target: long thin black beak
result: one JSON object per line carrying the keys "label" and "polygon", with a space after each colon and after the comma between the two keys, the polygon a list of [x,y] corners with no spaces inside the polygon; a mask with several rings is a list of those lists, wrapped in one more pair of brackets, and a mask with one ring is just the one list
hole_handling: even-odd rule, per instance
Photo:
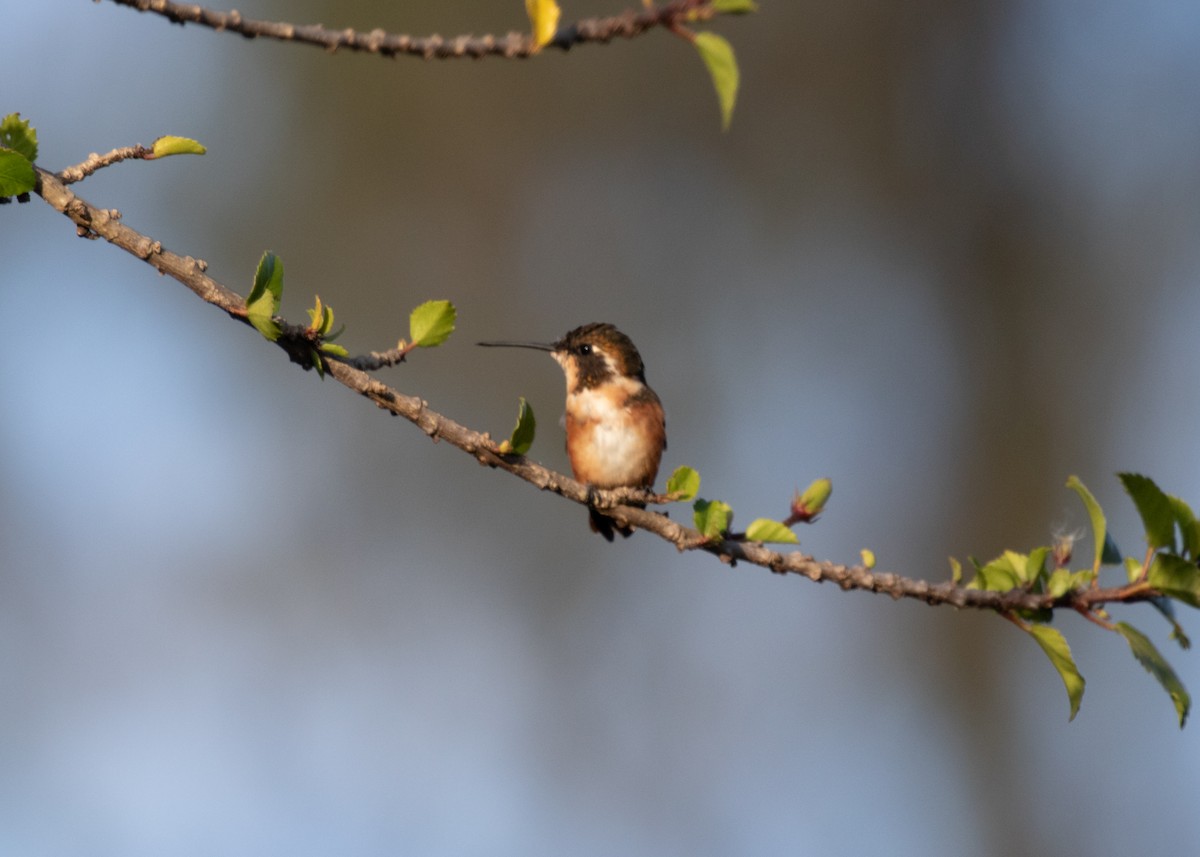
{"label": "long thin black beak", "polygon": [[478,342],[477,345],[487,347],[509,347],[524,348],[552,352],[556,349],[556,344],[552,343],[543,343],[500,341],[492,341],[488,342]]}

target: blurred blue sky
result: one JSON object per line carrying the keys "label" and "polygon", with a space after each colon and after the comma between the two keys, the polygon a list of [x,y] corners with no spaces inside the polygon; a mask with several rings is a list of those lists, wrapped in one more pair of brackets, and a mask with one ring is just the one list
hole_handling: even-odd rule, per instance
{"label": "blurred blue sky", "polygon": [[[1034,644],[994,617],[925,608],[679,554],[644,533],[612,547],[588,533],[583,512],[468,459],[293,365],[258,337],[111,246],[77,239],[70,223],[39,201],[0,209],[0,275],[9,357],[0,398],[0,853],[27,855],[297,854],[854,855],[1188,854],[1200,847],[1196,726],[1177,731],[1170,703],[1117,639],[1075,617],[1059,619],[1089,685],[1073,724],[1059,680]],[[541,418],[534,458],[561,469],[562,376],[544,356],[481,353],[470,344],[485,338],[550,339],[585,321],[612,320],[636,340],[669,414],[666,470],[689,463],[742,521],[784,514],[792,490],[821,475],[835,480],[829,513],[801,534],[805,551],[847,562],[869,545],[886,569],[933,580],[947,576],[946,557],[1031,547],[1085,519],[1062,482],[1076,472],[1096,491],[1127,551],[1138,546],[1137,522],[1111,473],[1135,469],[1200,504],[1196,325],[1200,307],[1200,6],[1168,0],[960,4],[762,3],[760,14],[717,24],[737,48],[744,86],[731,132],[721,135],[712,91],[688,46],[663,34],[516,63],[383,61],[184,28],[104,2],[20,3],[27,24],[0,60],[1,112],[19,111],[37,126],[46,169],[172,132],[203,140],[208,156],[114,166],[77,190],[244,291],[264,249],[285,259],[285,314],[297,320],[315,292],[336,309],[351,350],[383,349],[405,334],[409,309],[432,296],[458,304],[458,334],[381,377],[471,427],[505,433],[523,395]],[[521,29],[522,4],[255,2],[247,16],[422,33]],[[1115,611],[1149,633],[1197,693],[1200,669],[1145,609]],[[565,8],[567,19],[623,8],[609,2]]]}

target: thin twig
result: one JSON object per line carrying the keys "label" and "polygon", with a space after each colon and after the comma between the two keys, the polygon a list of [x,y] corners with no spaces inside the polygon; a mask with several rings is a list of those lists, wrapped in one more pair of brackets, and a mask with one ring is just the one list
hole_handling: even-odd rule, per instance
{"label": "thin twig", "polygon": [[79,181],[89,176],[100,169],[127,159],[152,159],[154,155],[152,148],[138,145],[117,148],[103,155],[92,153],[82,163],[63,169],[57,173],[57,177],[65,184],[71,184]]}
{"label": "thin twig", "polygon": [[363,371],[372,371],[397,365],[405,361],[408,355],[415,346],[411,344],[404,347],[399,347],[382,352],[373,351],[365,355],[343,358],[339,358],[345,363]]}
{"label": "thin twig", "polygon": [[[797,574],[818,582],[831,582],[847,590],[854,589],[964,608],[997,610],[1004,614],[1069,607],[1086,615],[1104,603],[1145,601],[1160,595],[1143,581],[1117,587],[1073,590],[1057,597],[1018,589],[1002,592],[971,589],[947,581],[939,584],[817,559],[797,551],[781,553],[756,543],[705,538],[696,530],[679,524],[660,513],[624,503],[654,500],[656,495],[637,489],[595,490],[524,456],[502,454],[488,434],[477,432],[429,408],[427,401],[398,392],[352,364],[362,361],[326,358],[326,374],[387,410],[412,422],[432,439],[445,441],[489,467],[503,469],[539,488],[585,506],[591,500],[619,522],[651,532],[680,549],[706,551],[731,564],[739,562],[761,566],[779,574]],[[246,306],[242,296],[204,274],[204,262],[166,250],[159,242],[128,227],[106,210],[97,208],[74,194],[57,175],[38,168],[37,194],[76,224],[79,235],[107,240],[183,284],[202,299],[242,322],[246,322]],[[312,343],[304,338],[304,328],[283,324],[284,334],[278,343],[296,359],[296,354],[308,355]]]}
{"label": "thin twig", "polygon": [[[117,4],[160,15],[179,25],[193,23],[251,38],[261,37],[319,46],[329,51],[347,50],[391,57],[406,55],[427,59],[478,58],[496,56],[511,59],[529,58],[540,49],[528,33],[510,32],[504,35],[463,35],[447,38],[437,34],[424,36],[390,33],[380,29],[362,32],[349,28],[334,30],[318,24],[302,25],[245,18],[236,10],[227,12],[166,0],[111,0]],[[689,13],[699,17],[712,17],[707,0],[674,0],[660,7],[651,6],[632,9],[614,17],[585,19],[560,27],[548,46],[566,50],[578,44],[605,43],[617,38],[632,39],[651,29],[662,27],[673,30]]]}

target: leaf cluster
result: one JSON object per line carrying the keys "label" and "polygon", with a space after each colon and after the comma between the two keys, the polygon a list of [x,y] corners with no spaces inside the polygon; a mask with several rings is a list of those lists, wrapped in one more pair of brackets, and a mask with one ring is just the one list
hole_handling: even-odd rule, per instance
{"label": "leaf cluster", "polygon": [[[966,588],[1005,592],[1015,590],[1047,594],[1054,601],[1066,601],[1098,626],[1124,637],[1137,661],[1154,676],[1171,698],[1182,728],[1191,707],[1190,696],[1167,661],[1145,635],[1126,622],[1111,622],[1105,610],[1088,604],[1085,595],[1099,585],[1102,567],[1115,566],[1124,570],[1125,591],[1153,593],[1150,602],[1172,627],[1171,636],[1185,650],[1191,644],[1174,615],[1173,601],[1200,608],[1200,525],[1190,506],[1181,499],[1163,492],[1148,476],[1122,472],[1117,476],[1136,508],[1142,521],[1146,546],[1144,559],[1123,556],[1108,531],[1106,515],[1095,497],[1075,475],[1068,480],[1067,487],[1076,492],[1088,513],[1092,532],[1090,566],[1070,570],[1075,535],[1061,534],[1052,545],[1038,547],[1026,554],[1008,550],[986,564],[970,559],[974,573]],[[1063,634],[1048,625],[1052,618],[1051,609],[1036,611],[1010,611],[1004,615],[1032,636],[1058,671],[1067,690],[1072,720],[1081,704],[1085,684]],[[957,584],[962,578],[962,565],[951,557],[952,577]]]}
{"label": "leaf cluster", "polygon": [[[246,300],[245,319],[269,341],[279,341],[285,330],[279,315],[283,291],[283,262],[275,253],[266,250],[259,261],[250,293]],[[455,330],[456,309],[449,300],[429,300],[416,307],[410,315],[410,342],[400,339],[395,352],[395,362],[401,362],[409,352],[418,347],[434,347],[444,342]],[[314,305],[307,312],[311,323],[297,335],[308,345],[306,366],[314,366],[323,378],[326,357],[347,358],[349,354],[346,348],[334,342],[344,331],[344,326],[334,331],[334,310],[316,295]]]}
{"label": "leaf cluster", "polygon": [[[743,534],[730,532],[734,513],[732,507],[723,501],[698,498],[693,502],[693,522],[697,531],[708,541],[726,539],[763,543],[798,544],[798,538],[790,527],[799,521],[810,522],[817,517],[831,494],[833,484],[827,479],[817,479],[802,495],[798,494],[792,499],[793,512],[798,503],[806,503],[811,514],[803,519],[791,514],[784,522],[762,517],[753,520]],[[700,486],[700,474],[692,468],[684,466],[676,469],[667,483],[667,495],[672,500],[692,500],[698,494]]]}

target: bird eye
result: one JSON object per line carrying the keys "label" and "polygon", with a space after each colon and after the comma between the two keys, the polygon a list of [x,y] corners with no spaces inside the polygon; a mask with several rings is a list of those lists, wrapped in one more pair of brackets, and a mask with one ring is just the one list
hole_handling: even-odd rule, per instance
{"label": "bird eye", "polygon": [[593,350],[592,345],[588,344],[582,344],[579,348],[579,353],[584,356],[590,355]]}

